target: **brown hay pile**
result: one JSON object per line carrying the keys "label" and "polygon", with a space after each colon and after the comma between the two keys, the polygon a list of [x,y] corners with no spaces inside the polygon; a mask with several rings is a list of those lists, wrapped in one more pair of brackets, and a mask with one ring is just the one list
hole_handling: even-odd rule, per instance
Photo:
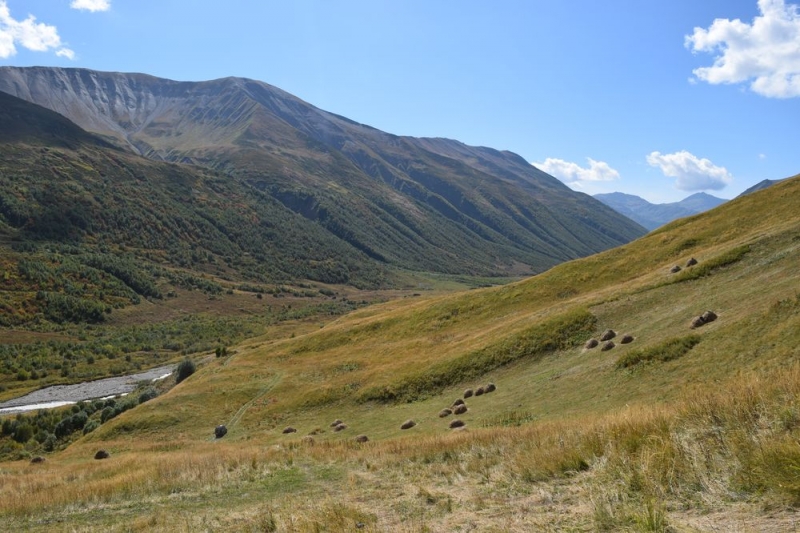
{"label": "brown hay pile", "polygon": [[369,441],[367,440],[369,440],[367,436],[362,434],[355,437],[355,441],[359,443],[364,443]]}
{"label": "brown hay pile", "polygon": [[461,405],[465,403],[464,400],[459,398],[460,399],[455,400],[453,404],[452,403],[452,407],[457,407],[455,406]]}
{"label": "brown hay pile", "polygon": [[219,439],[223,437],[227,434],[227,430],[226,426],[222,425],[218,425],[214,430],[215,438]]}
{"label": "brown hay pile", "polygon": [[694,258],[693,257],[689,259],[686,264],[686,267],[690,267],[695,265],[699,262]]}
{"label": "brown hay pile", "polygon": [[284,434],[288,434],[297,432],[297,429],[294,428],[290,426],[285,428],[284,428],[282,432]]}
{"label": "brown hay pile", "polygon": [[337,419],[329,425],[331,426],[329,427],[335,427],[343,423],[343,421],[339,419]]}
{"label": "brown hay pile", "polygon": [[601,350],[602,351],[607,351],[612,349],[615,347],[615,343],[612,342],[614,341],[607,341],[602,345]]}
{"label": "brown hay pile", "polygon": [[347,429],[347,425],[343,423],[340,423],[334,427],[334,431],[337,432]]}
{"label": "brown hay pile", "polygon": [[703,326],[705,324],[705,320],[701,316],[697,316],[692,319],[690,323],[690,328],[693,329]]}
{"label": "brown hay pile", "polygon": [[494,392],[496,389],[496,385],[493,383],[489,383],[485,388],[485,392],[488,393]]}
{"label": "brown hay pile", "polygon": [[676,265],[670,269],[670,273],[677,273],[681,271],[682,270],[680,266]]}
{"label": "brown hay pile", "polygon": [[468,389],[466,390],[465,390],[463,395],[464,399],[465,399],[469,398],[473,396],[473,391],[472,389]]}
{"label": "brown hay pile", "polygon": [[706,310],[701,316],[705,323],[709,323],[714,321],[718,318],[716,314],[712,311],[710,310]]}
{"label": "brown hay pile", "polygon": [[633,342],[634,338],[633,336],[629,335],[625,335],[621,338],[620,343],[623,344],[627,344]]}
{"label": "brown hay pile", "polygon": [[451,429],[463,427],[466,426],[464,422],[458,419],[457,419],[450,422],[449,427]]}
{"label": "brown hay pile", "polygon": [[596,339],[592,338],[585,343],[584,348],[587,349],[592,349],[598,346],[600,342]]}
{"label": "brown hay pile", "polygon": [[445,408],[440,411],[438,415],[440,418],[444,418],[452,414],[454,412],[449,408]]}
{"label": "brown hay pile", "polygon": [[600,340],[602,342],[608,341],[616,337],[616,332],[611,329],[608,329],[601,335]]}
{"label": "brown hay pile", "polygon": [[110,453],[105,450],[101,449],[102,450],[98,450],[94,456],[94,459],[99,460],[106,459],[110,457]]}
{"label": "brown hay pile", "polygon": [[475,391],[475,396],[480,396],[484,394],[485,393],[485,389],[482,387],[478,387]]}
{"label": "brown hay pile", "polygon": [[401,425],[401,430],[404,430],[409,429],[415,426],[416,422],[410,419],[406,421]]}
{"label": "brown hay pile", "polygon": [[453,412],[453,413],[457,415],[466,413],[468,409],[466,405],[462,404],[457,406],[456,407]]}

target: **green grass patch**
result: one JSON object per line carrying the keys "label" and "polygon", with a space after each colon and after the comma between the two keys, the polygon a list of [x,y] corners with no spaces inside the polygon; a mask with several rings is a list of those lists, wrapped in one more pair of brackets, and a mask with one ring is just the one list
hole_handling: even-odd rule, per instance
{"label": "green grass patch", "polygon": [[675,277],[674,282],[677,283],[697,279],[708,276],[718,269],[737,263],[747,255],[751,250],[750,245],[743,245],[734,248],[718,256],[702,262],[691,268],[685,269]]}
{"label": "green grass patch", "polygon": [[478,424],[483,427],[518,427],[536,420],[536,416],[532,412],[525,410],[511,410],[492,416],[483,418],[479,420]]}
{"label": "green grass patch", "polygon": [[690,335],[690,336],[672,339],[655,346],[629,352],[620,357],[616,363],[616,368],[620,369],[632,367],[638,364],[653,361],[659,361],[664,362],[676,359],[686,354],[701,341],[700,335]]}
{"label": "green grass patch", "polygon": [[579,308],[531,327],[492,345],[434,365],[425,370],[402,379],[392,384],[369,388],[358,397],[361,402],[375,401],[384,403],[416,401],[440,392],[445,388],[483,375],[495,369],[524,358],[538,359],[550,353],[574,347],[584,341],[594,328],[597,318],[587,310]]}

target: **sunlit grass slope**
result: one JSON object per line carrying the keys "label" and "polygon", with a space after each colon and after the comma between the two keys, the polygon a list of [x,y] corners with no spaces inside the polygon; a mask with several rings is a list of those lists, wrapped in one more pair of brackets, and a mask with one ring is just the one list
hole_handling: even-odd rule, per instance
{"label": "sunlit grass slope", "polygon": [[[800,371],[800,177],[691,218],[680,220],[623,247],[563,265],[516,284],[431,298],[409,298],[370,307],[320,325],[318,330],[293,338],[257,337],[238,347],[234,356],[214,360],[169,393],[120,416],[48,461],[47,470],[18,465],[6,467],[3,476],[19,497],[0,509],[31,528],[30,512],[66,512],[76,524],[88,523],[102,507],[113,511],[110,517],[132,516],[150,528],[169,530],[178,516],[206,516],[189,520],[187,528],[246,528],[268,530],[341,530],[358,522],[374,530],[454,530],[475,522],[485,529],[528,531],[532,527],[666,531],[667,524],[681,524],[681,530],[704,531],[702,512],[741,516],[740,530],[782,529],[780,511],[765,519],[757,502],[791,506],[800,501],[799,405]],[[466,399],[465,430],[453,431],[438,414],[465,391],[491,382],[497,391]],[[584,349],[584,342],[610,328],[618,333],[613,350]],[[718,319],[692,330],[690,320],[710,309]],[[112,460],[100,463],[90,459],[99,447],[112,451]],[[218,442],[212,439],[214,426],[225,423],[230,433]],[[159,508],[162,514],[145,513],[142,498]],[[348,428],[335,432],[329,424],[341,419]],[[212,498],[214,514],[198,512]],[[618,342],[624,333],[635,338],[629,345]],[[400,429],[408,418],[417,422],[413,429]],[[362,433],[371,441],[363,445],[353,442]],[[70,475],[81,488],[69,493]],[[224,520],[217,517],[222,509],[233,513]],[[292,509],[303,509],[294,522]],[[693,256],[699,264],[684,267]]]}
{"label": "sunlit grass slope", "polygon": [[[800,216],[791,197],[800,199],[800,184],[794,179],[759,196],[742,198],[710,213],[677,222],[629,245],[564,265],[520,283],[429,299],[403,300],[368,308],[323,325],[317,331],[291,340],[258,339],[242,347],[232,359],[214,362],[180,388],[99,433],[94,439],[109,439],[131,425],[157,431],[148,421],[162,411],[171,412],[177,421],[166,428],[171,434],[181,428],[189,439],[210,435],[214,424],[236,421],[229,437],[285,441],[280,431],[284,425],[296,426],[300,435],[344,416],[368,416],[370,421],[357,431],[385,437],[399,432],[400,423],[409,416],[435,419],[440,406],[446,406],[465,389],[493,379],[499,383],[499,393],[476,400],[475,414],[492,415],[499,409],[525,409],[538,418],[603,410],[635,401],[672,398],[690,383],[708,382],[745,370],[786,363],[796,344],[792,320],[774,320],[768,312],[776,302],[796,295]],[[701,340],[684,358],[662,364],[640,365],[621,371],[614,364],[625,353],[696,334]],[[582,349],[584,341],[608,328],[634,336],[635,342],[606,351]],[[690,320],[710,308],[721,318],[697,330],[689,329]],[[693,256],[699,263],[674,275],[670,267],[684,264]],[[440,432],[442,424],[431,422],[416,429],[421,432]],[[327,430],[321,438],[341,438]]]}

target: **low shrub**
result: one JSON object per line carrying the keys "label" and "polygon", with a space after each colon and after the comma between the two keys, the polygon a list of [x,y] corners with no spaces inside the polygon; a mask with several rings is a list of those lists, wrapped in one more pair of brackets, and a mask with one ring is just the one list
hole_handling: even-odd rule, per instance
{"label": "low shrub", "polygon": [[178,365],[176,373],[176,383],[180,383],[193,374],[196,370],[196,364],[189,358],[185,359]]}

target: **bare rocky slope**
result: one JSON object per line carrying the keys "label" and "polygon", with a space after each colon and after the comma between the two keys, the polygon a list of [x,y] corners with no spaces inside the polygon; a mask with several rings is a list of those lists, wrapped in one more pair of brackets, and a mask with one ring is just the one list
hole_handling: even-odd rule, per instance
{"label": "bare rocky slope", "polygon": [[140,74],[107,73],[80,69],[4,67],[0,69],[0,90],[55,111],[109,142],[153,159],[212,167],[257,190],[324,229],[332,240],[343,241],[379,263],[415,270],[488,275],[537,273],[565,260],[584,256],[625,243],[645,233],[642,227],[588,196],[571,190],[556,179],[536,169],[516,154],[480,147],[470,147],[453,140],[398,137],[324,111],[266,83],[240,78],[227,78],[204,82],[178,82]]}

